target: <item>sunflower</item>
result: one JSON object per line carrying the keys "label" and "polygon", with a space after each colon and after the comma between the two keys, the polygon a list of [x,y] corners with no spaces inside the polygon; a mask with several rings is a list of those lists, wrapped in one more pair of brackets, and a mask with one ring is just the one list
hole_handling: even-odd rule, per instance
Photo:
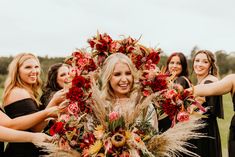
{"label": "sunflower", "polygon": [[98,153],[99,151],[102,147],[102,142],[99,140],[97,140],[94,144],[89,147],[89,154],[92,155]]}
{"label": "sunflower", "polygon": [[98,125],[95,129],[94,133],[93,133],[96,138],[97,139],[101,139],[103,136],[105,132],[105,129],[103,125]]}

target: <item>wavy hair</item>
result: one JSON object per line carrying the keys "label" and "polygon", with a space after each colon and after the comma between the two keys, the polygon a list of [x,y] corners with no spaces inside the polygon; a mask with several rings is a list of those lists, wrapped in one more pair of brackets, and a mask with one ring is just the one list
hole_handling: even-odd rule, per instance
{"label": "wavy hair", "polygon": [[203,53],[206,55],[208,60],[210,64],[209,74],[214,75],[212,76],[218,77],[219,75],[218,71],[219,71],[217,66],[216,63],[216,58],[215,56],[211,51],[207,50],[201,50],[197,52],[194,56],[192,62],[193,60],[193,66],[194,64],[195,59],[198,54]]}
{"label": "wavy hair", "polygon": [[43,89],[43,94],[40,99],[40,100],[43,105],[47,105],[47,103],[48,103],[51,96],[51,94],[56,93],[54,92],[58,91],[62,89],[62,87],[60,87],[57,81],[57,77],[59,68],[65,66],[69,68],[69,65],[61,63],[58,63],[51,65],[48,71],[48,73],[46,83]]}
{"label": "wavy hair", "polygon": [[19,69],[26,60],[31,59],[35,59],[39,64],[40,65],[39,61],[37,57],[31,53],[21,53],[16,56],[15,56],[11,62],[8,67],[8,75],[5,82],[4,86],[3,95],[3,104],[4,104],[7,98],[14,87],[17,87],[25,89],[28,91],[32,99],[39,105],[41,105],[40,104],[39,100],[38,100],[41,93],[41,88],[42,82],[40,78],[40,73],[37,77],[37,81],[36,83],[29,86],[22,81],[20,77],[19,70]]}
{"label": "wavy hair", "polygon": [[175,52],[173,53],[168,57],[166,65],[166,71],[170,70],[168,68],[168,67],[171,60],[174,56],[178,56],[180,59],[181,64],[182,68],[182,70],[178,77],[183,76],[187,77],[188,79],[189,73],[187,60],[185,56],[182,52]]}
{"label": "wavy hair", "polygon": [[125,54],[121,53],[115,53],[106,58],[101,71],[101,85],[102,97],[106,99],[107,100],[111,101],[116,98],[112,88],[110,84],[110,80],[116,64],[119,62],[122,63],[127,64],[130,69],[131,73],[133,77],[133,85],[129,94],[129,96],[131,96],[137,88],[138,76],[137,70],[131,60]]}

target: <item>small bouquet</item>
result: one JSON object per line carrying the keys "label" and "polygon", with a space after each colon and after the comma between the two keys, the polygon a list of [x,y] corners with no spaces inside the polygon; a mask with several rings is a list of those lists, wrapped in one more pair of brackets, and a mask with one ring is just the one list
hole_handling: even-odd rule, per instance
{"label": "small bouquet", "polygon": [[193,114],[191,111],[190,107],[193,105],[204,112],[205,112],[205,110],[195,98],[188,90],[183,89],[183,88],[180,84],[176,84],[171,82],[167,90],[163,91],[159,96],[156,101],[157,101],[157,107],[158,107],[160,111],[160,115],[165,114],[171,119],[172,123],[172,128],[176,123],[180,122],[184,122],[189,120],[191,114]]}

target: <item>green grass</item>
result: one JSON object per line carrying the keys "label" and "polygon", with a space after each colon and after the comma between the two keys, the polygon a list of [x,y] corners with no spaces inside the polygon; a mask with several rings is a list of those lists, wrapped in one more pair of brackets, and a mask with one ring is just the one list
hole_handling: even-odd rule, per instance
{"label": "green grass", "polygon": [[218,119],[218,122],[220,131],[222,147],[223,157],[227,157],[228,155],[227,145],[229,129],[231,119],[234,113],[233,108],[232,99],[230,94],[227,94],[223,96],[224,113],[224,119]]}
{"label": "green grass", "polygon": [[[218,119],[219,126],[221,138],[222,145],[223,157],[227,157],[228,156],[227,147],[227,143],[229,128],[231,119],[233,115],[234,114],[232,101],[231,96],[230,94],[227,94],[223,96],[224,112],[224,119]],[[1,98],[3,89],[1,87],[0,90],[0,102],[1,104],[2,96]]]}
{"label": "green grass", "polygon": [[[0,88],[0,104],[1,104],[2,100],[2,94],[3,90],[4,89]],[[0,106],[1,106],[1,105],[0,105]]]}

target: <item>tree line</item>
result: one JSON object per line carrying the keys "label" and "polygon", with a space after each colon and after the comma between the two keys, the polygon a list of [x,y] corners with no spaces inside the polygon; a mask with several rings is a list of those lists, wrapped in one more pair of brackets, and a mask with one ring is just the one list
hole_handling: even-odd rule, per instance
{"label": "tree line", "polygon": [[[226,51],[220,50],[214,53],[217,59],[217,66],[219,67],[219,71],[220,77],[224,77],[226,75],[230,73],[235,73],[235,52],[227,53]],[[63,62],[65,58],[63,57],[47,57],[49,56],[42,57],[40,56],[38,57],[41,64],[42,72],[42,76],[41,74],[42,80],[45,80],[47,73],[48,70],[51,65],[55,63]],[[0,88],[4,88],[3,87],[8,71],[8,66],[11,61],[12,61],[13,57],[11,56],[7,57],[0,57],[0,65],[1,63],[0,70]],[[198,51],[198,47],[194,47],[189,56],[187,56],[189,67],[190,75],[192,72],[192,58],[197,51]],[[163,54],[162,52],[160,61],[158,65],[160,69],[161,68],[164,67],[166,63],[166,61],[169,55],[166,55],[164,52]],[[195,77],[194,75],[191,75],[191,79],[194,83]]]}

